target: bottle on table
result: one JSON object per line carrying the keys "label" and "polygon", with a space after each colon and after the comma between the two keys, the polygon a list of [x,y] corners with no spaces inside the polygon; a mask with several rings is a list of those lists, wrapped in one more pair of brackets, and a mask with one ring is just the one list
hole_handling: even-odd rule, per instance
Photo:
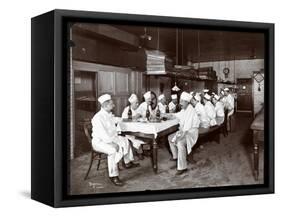
{"label": "bottle on table", "polygon": [[157,106],[156,115],[156,119],[159,120],[160,120],[160,112],[159,105]]}
{"label": "bottle on table", "polygon": [[176,106],[176,112],[179,112],[181,109],[181,107],[178,103]]}
{"label": "bottle on table", "polygon": [[147,105],[146,116],[147,120],[149,120],[150,116],[149,105]]}
{"label": "bottle on table", "polygon": [[132,120],[132,113],[131,106],[130,104],[128,111],[128,115],[127,113],[128,117],[128,120]]}
{"label": "bottle on table", "polygon": [[166,105],[165,112],[168,113],[169,113],[169,107],[170,106]]}

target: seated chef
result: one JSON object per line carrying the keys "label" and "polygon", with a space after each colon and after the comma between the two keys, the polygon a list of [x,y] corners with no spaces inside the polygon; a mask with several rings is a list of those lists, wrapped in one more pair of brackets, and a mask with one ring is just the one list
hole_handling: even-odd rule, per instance
{"label": "seated chef", "polygon": [[142,118],[146,117],[146,112],[148,108],[151,115],[153,111],[152,110],[151,104],[152,100],[151,91],[149,91],[147,92],[142,96],[144,96],[144,100],[146,100],[140,104],[138,108],[138,113],[142,115],[140,116],[144,117]]}
{"label": "seated chef", "polygon": [[129,106],[125,107],[125,109],[123,111],[122,115],[122,119],[128,119],[128,114],[130,108],[131,110],[132,119],[136,119],[142,116],[138,113],[139,102],[138,98],[136,94],[131,94],[131,95],[128,100],[129,102]]}
{"label": "seated chef", "polygon": [[187,154],[189,155],[198,138],[198,129],[200,122],[195,110],[190,103],[192,96],[186,92],[182,92],[180,99],[180,103],[182,110],[179,112],[174,114],[177,119],[178,117],[179,123],[179,130],[175,133],[168,136],[169,143],[172,154],[173,160],[177,161],[177,170],[176,175],[180,175],[187,171]]}
{"label": "seated chef", "polygon": [[162,114],[163,114],[167,113],[168,109],[168,107],[166,103],[166,98],[164,94],[160,94],[162,95],[159,95],[158,100],[159,101],[158,104],[159,109],[161,113]]}
{"label": "seated chef", "polygon": [[207,128],[210,126],[210,122],[204,107],[201,102],[201,98],[200,93],[196,93],[192,99],[191,98],[191,103],[195,109],[196,112],[199,118],[200,122],[200,127]]}
{"label": "seated chef", "polygon": [[204,107],[207,115],[209,119],[210,126],[214,126],[217,125],[216,118],[216,113],[215,108],[211,102],[211,96],[207,93],[206,93],[203,98]]}
{"label": "seated chef", "polygon": [[209,89],[203,89],[202,93],[203,91],[203,97],[205,94],[209,94]]}
{"label": "seated chef", "polygon": [[109,94],[104,94],[98,98],[98,101],[101,105],[101,109],[94,116],[91,121],[92,125],[92,143],[93,149],[98,152],[107,154],[108,168],[109,177],[112,183],[117,186],[122,186],[125,184],[119,179],[118,162],[124,157],[125,168],[131,168],[139,166],[139,164],[133,163],[133,155],[131,147],[127,138],[118,135],[115,123],[115,120],[112,111],[115,106]]}
{"label": "seated chef", "polygon": [[212,99],[212,102],[215,107],[217,123],[219,125],[223,123],[224,119],[224,106],[222,102],[220,101],[220,97],[216,94],[215,94]]}
{"label": "seated chef", "polygon": [[169,113],[174,113],[179,111],[179,107],[178,103],[177,94],[175,94],[171,95],[171,97],[172,101],[170,102],[168,106],[169,106]]}
{"label": "seated chef", "polygon": [[[142,116],[138,113],[138,109],[139,103],[138,98],[136,94],[131,94],[131,95],[128,100],[130,105],[126,107],[125,108],[122,114],[122,119],[128,119],[128,113],[130,109],[131,111],[132,119],[135,120]],[[130,135],[126,135],[126,139],[127,138],[132,142],[133,146],[137,151],[138,158],[142,160],[143,158],[141,146],[141,145],[145,143],[141,140],[136,139],[135,136]]]}

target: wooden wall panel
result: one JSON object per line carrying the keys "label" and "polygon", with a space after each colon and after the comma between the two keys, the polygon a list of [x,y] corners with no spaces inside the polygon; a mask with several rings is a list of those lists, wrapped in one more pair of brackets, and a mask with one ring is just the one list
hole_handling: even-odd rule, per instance
{"label": "wooden wall panel", "polygon": [[77,70],[81,70],[93,72],[98,72],[98,97],[102,94],[107,93],[111,94],[115,104],[114,114],[118,116],[121,116],[123,110],[128,104],[128,98],[132,93],[136,93],[141,101],[142,97],[142,94],[146,91],[146,87],[143,83],[143,73],[138,71],[133,71],[128,68],[116,67],[105,65],[86,62],[78,61],[74,61],[74,68]]}
{"label": "wooden wall panel", "polygon": [[114,116],[121,117],[122,113],[124,109],[128,104],[128,95],[124,96],[118,96],[114,95],[112,99],[113,99],[115,106],[113,113],[116,115]]}
{"label": "wooden wall panel", "polygon": [[127,95],[131,92],[129,86],[130,86],[129,82],[130,83],[129,77],[132,72],[131,73],[123,72],[115,72],[115,95]]}
{"label": "wooden wall panel", "polygon": [[114,90],[115,76],[114,72],[107,72],[99,71],[98,76],[98,94],[100,95],[105,93],[114,94]]}

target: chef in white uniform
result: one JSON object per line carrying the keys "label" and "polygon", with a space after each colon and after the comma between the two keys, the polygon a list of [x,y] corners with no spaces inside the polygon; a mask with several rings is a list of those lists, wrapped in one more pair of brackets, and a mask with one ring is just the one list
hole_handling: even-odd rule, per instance
{"label": "chef in white uniform", "polygon": [[113,108],[115,106],[109,94],[104,94],[97,99],[101,105],[100,111],[95,114],[91,121],[92,125],[92,143],[93,149],[99,152],[107,154],[108,165],[108,169],[109,177],[113,184],[118,186],[122,186],[125,184],[119,179],[118,162],[124,157],[124,162],[127,168],[135,167],[140,165],[132,162],[134,160],[132,150],[130,146],[127,138],[118,135],[117,130],[115,123],[115,119],[112,113]]}
{"label": "chef in white uniform", "polygon": [[234,111],[234,97],[230,94],[229,89],[230,88],[226,88],[224,89],[225,97],[225,106],[227,110],[228,108],[228,116],[229,116],[233,115]]}
{"label": "chef in white uniform", "polygon": [[220,100],[218,101],[222,102],[223,105],[226,110],[226,99],[224,90],[222,89],[220,92],[219,97],[220,95]]}
{"label": "chef in white uniform", "polygon": [[228,111],[228,127],[227,127],[230,132],[232,129],[232,116],[234,113],[234,98],[230,93],[229,88],[225,88],[224,90],[225,94],[225,107]]}
{"label": "chef in white uniform", "polygon": [[152,101],[151,91],[149,91],[147,92],[143,95],[145,100],[145,101],[141,103],[138,109],[138,113],[142,115],[143,118],[146,117],[146,112],[148,107],[151,115],[152,114],[151,101],[152,103],[151,99]]}
{"label": "chef in white uniform", "polygon": [[139,113],[138,109],[139,105],[139,101],[137,95],[135,94],[131,94],[129,98],[128,99],[128,100],[130,104],[129,106],[125,107],[125,108],[122,113],[122,119],[128,119],[128,112],[131,107],[132,117],[134,119],[136,119],[140,117],[141,115]]}
{"label": "chef in white uniform", "polygon": [[200,127],[207,128],[209,128],[210,124],[210,122],[207,114],[204,107],[201,102],[201,98],[200,93],[196,93],[193,98],[192,97],[191,103],[195,109],[196,112],[199,118],[200,122]]}
{"label": "chef in white uniform", "polygon": [[179,130],[175,133],[168,136],[168,139],[173,158],[175,161],[177,158],[177,170],[176,175],[180,175],[187,171],[187,154],[190,154],[193,146],[194,146],[198,138],[198,129],[200,122],[195,110],[190,103],[192,96],[186,92],[182,92],[180,99],[180,103],[182,110],[179,112],[174,114],[179,121]]}
{"label": "chef in white uniform", "polygon": [[166,112],[166,106],[167,108],[166,102],[166,98],[164,94],[160,94],[162,95],[159,95],[158,100],[159,101],[158,104],[159,109],[161,113],[161,114],[165,114]]}
{"label": "chef in white uniform", "polygon": [[216,114],[218,125],[222,124],[224,120],[224,106],[222,102],[218,100],[220,100],[220,97],[216,94],[215,94],[212,99],[212,101],[215,107]]}
{"label": "chef in white uniform", "polygon": [[209,89],[203,89],[202,93],[203,91],[203,97],[204,95],[209,93]]}
{"label": "chef in white uniform", "polygon": [[177,109],[178,104],[177,95],[178,94],[175,94],[171,95],[171,97],[172,101],[170,102],[168,106],[169,106],[169,113],[175,113]]}
{"label": "chef in white uniform", "polygon": [[206,113],[209,119],[210,126],[214,126],[217,125],[216,118],[216,113],[215,108],[211,102],[210,99],[211,101],[211,96],[207,93],[206,93],[203,98],[204,106]]}
{"label": "chef in white uniform", "polygon": [[[130,105],[126,107],[125,108],[122,114],[122,119],[128,119],[128,112],[131,107],[132,115],[132,119],[135,120],[141,116],[139,113],[138,109],[139,103],[138,98],[136,94],[131,94],[131,95],[128,99]],[[138,154],[143,153],[142,152],[141,147],[141,145],[145,143],[141,140],[136,139],[135,136],[130,135],[126,135],[126,139],[127,137],[132,143],[134,148],[138,150]],[[138,158],[142,158],[142,156],[141,155],[137,155],[140,157]]]}

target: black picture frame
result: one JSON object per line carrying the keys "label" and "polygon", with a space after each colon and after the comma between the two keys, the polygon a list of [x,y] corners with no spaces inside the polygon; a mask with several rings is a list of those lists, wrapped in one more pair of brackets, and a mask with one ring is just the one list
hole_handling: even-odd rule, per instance
{"label": "black picture frame", "polygon": [[[31,198],[54,207],[62,207],[88,205],[153,201],[198,198],[230,196],[274,193],[274,23],[263,23],[230,21],[169,17],[136,15],[109,13],[63,10],[54,10],[42,15],[32,18],[31,42],[32,46],[32,72],[31,81],[32,103],[31,107],[32,119],[31,170],[32,174],[31,181]],[[67,51],[68,41],[66,40],[67,28],[66,23],[72,21],[86,21],[90,22],[144,24],[164,26],[181,26],[197,28],[244,30],[256,32],[263,32],[265,36],[265,69],[267,73],[265,79],[265,144],[264,184],[259,185],[201,188],[174,190],[167,190],[119,193],[92,195],[68,196],[66,191],[67,158],[66,154],[68,138],[68,118],[66,114],[68,110],[67,81]]]}

